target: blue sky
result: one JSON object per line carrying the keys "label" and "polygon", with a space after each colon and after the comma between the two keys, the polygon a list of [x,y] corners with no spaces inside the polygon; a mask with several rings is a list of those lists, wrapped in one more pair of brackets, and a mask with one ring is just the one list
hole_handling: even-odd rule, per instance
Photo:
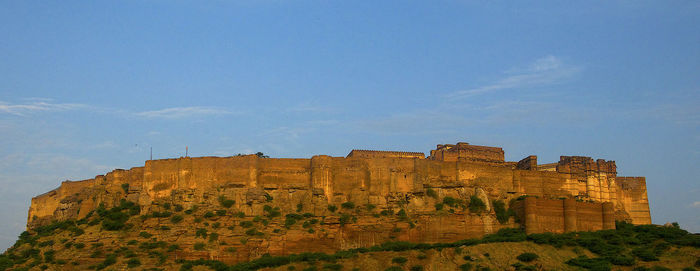
{"label": "blue sky", "polygon": [[0,217],[0,249],[10,246],[24,227],[30,198],[59,186],[61,181],[87,179],[114,169],[142,166],[152,146],[154,158],[180,157],[188,145],[191,156],[224,156],[261,151],[274,157],[310,157],[318,153],[344,157],[352,148],[429,152],[436,144],[460,142],[504,147],[508,161],[535,154],[541,163],[557,161],[560,155],[582,155],[617,161],[619,176],[647,176],[653,223],[677,221],[685,228],[700,233],[700,4],[696,1],[607,1],[575,3],[558,1],[515,4],[503,1],[440,1],[427,4],[415,1],[260,1],[60,1],[0,1]]}

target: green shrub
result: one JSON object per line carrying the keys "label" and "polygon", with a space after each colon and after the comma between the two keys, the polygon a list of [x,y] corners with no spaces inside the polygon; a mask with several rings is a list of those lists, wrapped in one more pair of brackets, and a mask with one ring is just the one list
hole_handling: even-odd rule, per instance
{"label": "green shrub", "polygon": [[213,212],[209,211],[207,211],[204,215],[203,217],[206,218],[211,218],[215,216],[215,214]]}
{"label": "green shrub", "polygon": [[387,268],[383,271],[403,271],[403,269],[401,267],[397,266],[392,266]]}
{"label": "green shrub", "polygon": [[127,267],[130,268],[134,268],[140,266],[141,264],[140,260],[136,258],[133,258],[127,261]]}
{"label": "green shrub", "polygon": [[234,217],[241,218],[245,218],[245,216],[246,216],[244,212],[238,211],[240,212],[235,213],[234,216]]}
{"label": "green shrub", "polygon": [[444,204],[442,203],[436,203],[435,205],[435,209],[438,211],[442,210],[444,208]]}
{"label": "green shrub", "polygon": [[478,197],[476,195],[472,195],[470,198],[469,205],[468,204],[469,211],[473,213],[477,213],[485,211],[486,208],[486,204]]}
{"label": "green shrub", "polygon": [[638,247],[640,248],[633,249],[631,252],[633,255],[646,262],[654,261],[658,261],[659,259],[652,249],[647,247]]}
{"label": "green shrub", "polygon": [[117,261],[117,255],[115,254],[109,254],[102,263],[98,264],[96,268],[97,270],[101,270],[107,267],[116,263]]}
{"label": "green shrub", "polygon": [[405,210],[403,209],[401,209],[397,214],[397,217],[398,215],[399,219],[404,220],[408,220],[408,216]]}
{"label": "green shrub", "polygon": [[219,234],[217,233],[212,233],[210,234],[209,235],[209,242],[213,242],[218,240]]}
{"label": "green shrub", "polygon": [[55,251],[53,250],[48,250],[44,252],[44,260],[46,263],[50,263],[54,262],[55,258]]}
{"label": "green shrub", "polygon": [[513,214],[513,213],[510,209],[506,210],[505,203],[501,200],[495,200],[491,203],[493,203],[493,207],[496,215],[497,220],[502,224],[503,224],[507,223],[509,219]]}
{"label": "green shrub", "polygon": [[519,261],[526,262],[530,262],[536,260],[538,257],[538,255],[534,253],[527,252],[521,254],[516,257]]}
{"label": "green shrub", "polygon": [[246,235],[251,236],[262,236],[265,234],[261,232],[260,232],[253,228],[249,229],[245,232]]}
{"label": "green shrub", "polygon": [[328,205],[328,210],[331,212],[335,212],[337,209],[338,208],[334,205]]}
{"label": "green shrub", "polygon": [[470,263],[466,263],[464,264],[463,264],[459,266],[459,270],[464,271],[468,271],[472,269],[472,264]]}
{"label": "green shrub", "polygon": [[129,187],[130,186],[129,183],[125,183],[121,185],[122,190],[123,188],[124,193],[128,193]]}
{"label": "green shrub", "polygon": [[345,226],[344,225],[352,222],[356,222],[357,218],[348,214],[341,214],[340,219],[339,217],[339,222],[341,226]]}
{"label": "green shrub", "polygon": [[451,207],[455,207],[457,204],[457,199],[448,196],[448,197],[443,198],[442,204],[443,202],[443,204]]}
{"label": "green shrub", "polygon": [[40,247],[53,246],[54,244],[54,240],[48,240],[46,241],[41,242],[37,245]]}
{"label": "green shrub", "polygon": [[399,264],[401,265],[407,262],[407,258],[403,257],[396,257],[392,258],[392,263]]}
{"label": "green shrub", "polygon": [[235,204],[235,200],[227,199],[225,198],[227,197],[223,196],[224,195],[220,196],[218,200],[219,200],[220,205],[226,208],[230,208],[231,207]]}
{"label": "green shrub", "polygon": [[365,207],[367,211],[371,211],[375,209],[376,207],[376,205],[372,204],[366,204]]}
{"label": "green shrub", "polygon": [[239,224],[240,226],[244,228],[248,228],[253,226],[253,222],[249,221],[241,221]]}
{"label": "green shrub", "polygon": [[614,265],[625,266],[633,266],[635,263],[635,258],[627,255],[621,255],[617,254],[619,255],[614,255],[605,257],[610,263]]}
{"label": "green shrub", "polygon": [[170,252],[172,252],[180,249],[179,245],[175,244],[173,244],[169,246],[168,247],[167,251]]}
{"label": "green shrub", "polygon": [[175,215],[170,218],[170,221],[175,224],[180,223],[183,219],[184,218],[180,215]]}
{"label": "green shrub", "polygon": [[341,270],[343,269],[343,265],[335,263],[327,263],[329,264],[324,264],[323,269],[324,270],[333,270],[338,271],[336,270]]}
{"label": "green shrub", "polygon": [[175,204],[174,207],[174,211],[176,212],[180,212],[184,210],[184,207],[183,206],[179,204]]}
{"label": "green shrub", "polygon": [[195,234],[196,238],[202,237],[200,238],[206,238],[207,236],[207,229],[203,228],[198,228],[200,229],[197,229]]}
{"label": "green shrub", "polygon": [[426,191],[426,195],[435,199],[439,198],[438,197],[438,195],[436,191],[431,188],[428,188]]}
{"label": "green shrub", "polygon": [[567,261],[565,263],[572,266],[576,266],[592,270],[611,270],[611,265],[606,259],[600,258],[588,258],[584,256],[579,256],[581,257],[574,258]]}
{"label": "green shrub", "polygon": [[284,225],[287,228],[289,228],[297,222],[297,220],[293,217],[286,217]]}
{"label": "green shrub", "polygon": [[85,246],[85,244],[83,243],[75,243],[74,246],[75,248],[80,249],[84,248]]}
{"label": "green shrub", "polygon": [[301,212],[303,211],[303,205],[302,203],[298,203],[296,206],[296,212],[300,213]]}
{"label": "green shrub", "polygon": [[143,231],[139,233],[139,236],[143,238],[147,238],[146,239],[153,237],[151,236],[153,235],[147,232]]}
{"label": "green shrub", "polygon": [[160,218],[170,217],[172,214],[172,213],[167,211],[163,212],[154,211],[156,212],[152,212],[151,216],[153,217]]}
{"label": "green shrub", "polygon": [[417,265],[415,265],[411,267],[410,270],[411,271],[422,271],[424,270],[423,266]]}
{"label": "green shrub", "polygon": [[346,202],[345,202],[341,204],[341,207],[345,209],[354,209],[355,205],[353,202],[348,202],[350,201]]}
{"label": "green shrub", "polygon": [[226,214],[226,210],[216,210],[215,212],[217,216],[225,216]]}
{"label": "green shrub", "polygon": [[204,250],[205,246],[205,244],[201,242],[198,242],[194,244],[194,250],[196,250],[200,251]]}

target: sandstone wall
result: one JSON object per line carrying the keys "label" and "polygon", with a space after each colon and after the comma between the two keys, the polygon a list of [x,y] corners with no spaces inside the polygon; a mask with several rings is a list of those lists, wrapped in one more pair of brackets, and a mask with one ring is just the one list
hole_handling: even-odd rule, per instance
{"label": "sandstone wall", "polygon": [[[513,206],[525,217],[535,214],[533,219],[523,219],[529,232],[560,232],[576,230],[608,229],[615,219],[628,219],[636,224],[651,223],[644,177],[616,177],[609,162],[580,159],[562,159],[556,171],[536,171],[536,157],[531,157],[519,165],[509,162],[480,161],[460,159],[454,161],[393,157],[333,157],[321,155],[306,159],[274,159],[249,156],[184,158],[146,161],[145,165],[127,170],[117,170],[90,180],[62,183],[59,188],[34,198],[29,211],[28,229],[55,220],[80,219],[100,204],[115,205],[122,199],[138,202],[144,214],[156,210],[165,202],[182,204],[186,209],[195,204],[218,206],[217,199],[221,196],[237,201],[233,207],[249,216],[262,215],[267,194],[274,198],[274,205],[280,207],[283,213],[309,213],[327,220],[329,232],[311,234],[306,233],[275,235],[266,240],[252,241],[246,245],[252,256],[268,253],[293,253],[307,251],[309,244],[326,251],[371,245],[393,239],[420,242],[444,242],[477,237],[494,232],[503,227],[518,227],[513,221],[503,224],[497,223],[492,209],[483,214],[472,214],[464,210],[436,212],[434,205],[447,196],[464,200],[480,191],[490,199],[509,201],[523,195],[536,196],[535,211],[526,211],[524,206]],[[383,220],[367,215],[358,217],[357,222],[341,227],[337,225],[337,215],[328,211],[328,205],[339,205],[349,201],[359,206],[372,203],[379,210],[406,210],[418,223],[412,228],[406,221]],[[560,198],[573,198],[582,195],[596,203],[556,200]],[[437,199],[425,195],[428,188],[439,194]],[[277,242],[281,245],[270,246],[268,242]],[[392,232],[397,228],[404,229],[397,233]],[[303,205],[301,212],[295,209]]]}
{"label": "sandstone wall", "polygon": [[513,207],[523,223],[527,234],[548,232],[557,233],[580,231],[594,231],[608,229],[615,229],[615,225],[614,212],[612,203],[598,203],[582,202],[571,199],[539,199],[535,197],[527,197],[523,200],[517,201]]}

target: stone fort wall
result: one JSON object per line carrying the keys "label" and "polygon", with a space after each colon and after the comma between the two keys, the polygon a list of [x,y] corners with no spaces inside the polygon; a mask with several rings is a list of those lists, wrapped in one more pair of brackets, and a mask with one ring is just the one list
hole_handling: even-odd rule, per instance
{"label": "stone fort wall", "polygon": [[[529,156],[520,162],[503,162],[501,148],[476,146],[477,151],[464,151],[472,147],[463,143],[461,147],[439,148],[426,158],[420,153],[399,152],[395,155],[387,152],[355,151],[346,157],[317,156],[307,159],[260,158],[255,156],[181,158],[146,161],[145,165],[127,170],[118,170],[84,181],[62,183],[57,189],[33,198],[28,217],[29,228],[54,220],[82,218],[102,202],[109,206],[124,198],[138,203],[144,212],[159,201],[170,201],[188,205],[214,201],[221,194],[236,201],[235,207],[250,216],[263,214],[260,193],[268,193],[284,211],[292,212],[299,203],[316,216],[333,216],[327,209],[327,205],[351,201],[357,205],[374,204],[379,210],[405,208],[421,222],[402,233],[397,239],[420,242],[442,242],[476,237],[495,232],[498,228],[524,226],[528,232],[561,232],[573,230],[596,230],[609,228],[615,220],[627,220],[635,224],[651,224],[644,177],[617,177],[614,161],[594,160],[587,157],[562,157],[555,170],[538,170],[535,156]],[[435,200],[425,195],[427,188],[436,191],[441,199],[447,196],[466,200],[472,195],[483,195],[487,200],[502,200],[508,202],[521,196],[534,196],[513,205],[525,217],[523,226],[511,221],[503,225],[497,222],[491,209],[485,214],[473,214],[459,210],[453,214],[436,216]],[[372,245],[382,240],[383,230],[368,230],[368,227],[397,227],[397,224],[383,226],[371,217],[363,217],[358,223],[336,233],[336,238],[314,238],[297,242],[285,239],[287,252],[310,242],[321,247],[344,248]],[[123,184],[129,184],[125,192]]]}

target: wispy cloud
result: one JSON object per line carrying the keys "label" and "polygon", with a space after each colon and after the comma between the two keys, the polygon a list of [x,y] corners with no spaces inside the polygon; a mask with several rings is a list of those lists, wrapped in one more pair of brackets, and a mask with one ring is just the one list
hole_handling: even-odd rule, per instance
{"label": "wispy cloud", "polygon": [[447,95],[448,98],[464,98],[500,90],[513,89],[538,86],[558,83],[573,76],[580,71],[580,68],[565,64],[560,58],[551,55],[536,60],[525,68],[513,69],[505,72],[506,76],[493,83],[486,85],[469,89],[454,92]]}
{"label": "wispy cloud", "polygon": [[191,117],[195,116],[212,115],[216,115],[231,114],[232,112],[225,109],[216,107],[196,106],[190,107],[176,107],[163,109],[159,110],[147,111],[140,112],[133,114],[139,117],[151,118],[172,119],[177,119]]}
{"label": "wispy cloud", "polygon": [[19,104],[12,104],[0,101],[0,113],[10,114],[20,116],[24,116],[28,114],[39,112],[45,112],[64,111],[82,109],[88,108],[88,106],[83,104],[65,103],[52,103],[48,101],[39,101],[27,103]]}
{"label": "wispy cloud", "polygon": [[692,203],[691,206],[696,208],[700,208],[700,201],[696,201]]}
{"label": "wispy cloud", "polygon": [[307,102],[296,105],[287,109],[288,112],[312,112],[310,113],[317,112],[329,112],[333,111],[333,109],[329,107],[319,105],[317,102]]}

